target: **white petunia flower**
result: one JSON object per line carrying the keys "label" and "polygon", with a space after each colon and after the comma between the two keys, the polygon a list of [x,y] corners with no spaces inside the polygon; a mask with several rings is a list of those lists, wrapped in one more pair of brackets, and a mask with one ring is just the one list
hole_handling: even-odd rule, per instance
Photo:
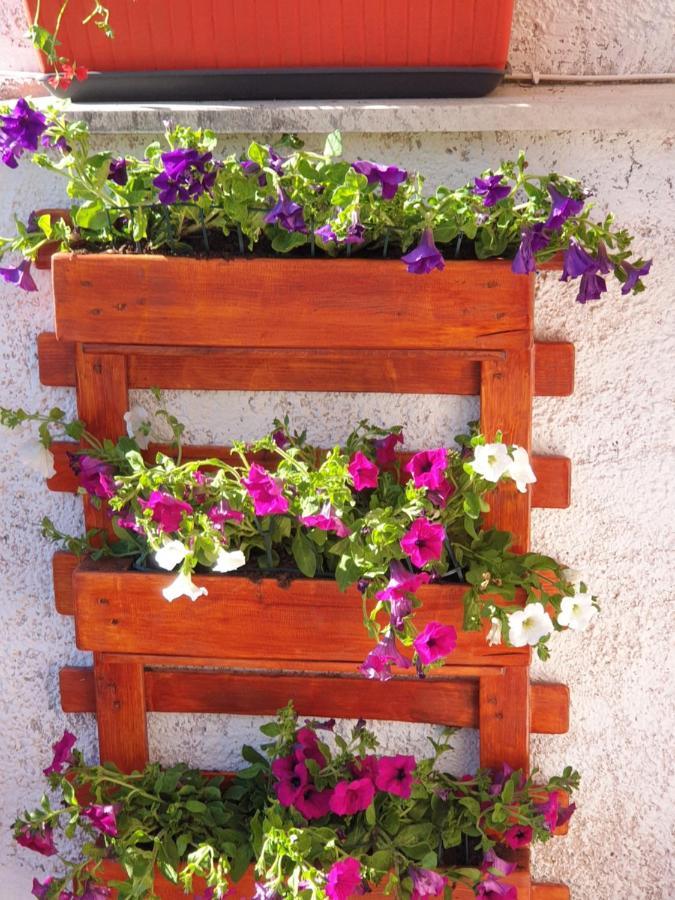
{"label": "white petunia flower", "polygon": [[471,463],[474,472],[489,481],[496,482],[506,473],[512,462],[506,445],[501,443],[479,445],[474,448],[474,457]]}
{"label": "white petunia flower", "polygon": [[167,540],[153,555],[154,562],[161,568],[171,572],[177,565],[183,561],[188,552],[188,550],[182,542],[178,540]]}
{"label": "white petunia flower", "polygon": [[234,551],[227,551],[221,548],[215,563],[212,567],[212,571],[222,573],[233,571],[245,565],[246,561],[245,557],[242,551],[238,550]]}
{"label": "white petunia flower", "polygon": [[588,592],[582,592],[577,589],[574,596],[567,596],[562,599],[561,604],[561,611],[557,618],[558,624],[575,631],[584,631],[591,623],[597,614],[597,609],[592,602],[592,595]]}
{"label": "white petunia flower", "polygon": [[165,599],[170,602],[182,596],[188,596],[193,602],[201,596],[208,594],[208,590],[204,587],[198,587],[193,584],[191,574],[187,574],[181,571],[173,582],[161,591]]}
{"label": "white petunia flower", "polygon": [[133,404],[123,417],[127,427],[127,433],[129,437],[133,438],[141,449],[147,449],[150,442],[150,434],[152,426],[152,418],[149,412],[141,404]]}
{"label": "white petunia flower", "polygon": [[500,645],[502,642],[502,624],[500,619],[496,617],[491,617],[491,626],[486,638],[488,645],[493,646]]}
{"label": "white petunia flower", "polygon": [[26,466],[41,475],[46,479],[53,477],[56,473],[54,465],[54,457],[51,451],[47,448],[38,440],[30,440],[21,445],[19,449],[19,457]]}
{"label": "white petunia flower", "polygon": [[506,472],[507,476],[516,482],[517,491],[524,493],[527,491],[527,485],[535,483],[537,479],[531,467],[527,451],[523,448],[515,445],[512,449],[513,458]]}
{"label": "white petunia flower", "polygon": [[541,603],[528,603],[525,608],[508,615],[509,633],[509,642],[513,647],[533,646],[537,644],[541,638],[553,631],[553,622]]}

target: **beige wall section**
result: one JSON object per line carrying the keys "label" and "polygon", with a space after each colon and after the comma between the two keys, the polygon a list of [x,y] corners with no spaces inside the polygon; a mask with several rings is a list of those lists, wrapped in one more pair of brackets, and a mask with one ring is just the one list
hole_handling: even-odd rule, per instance
{"label": "beige wall section", "polygon": [[[673,488],[665,481],[672,462],[667,430],[675,348],[669,312],[673,304],[675,191],[671,174],[673,136],[657,130],[640,134],[490,134],[348,135],[345,153],[390,161],[427,172],[431,183],[459,181],[524,147],[535,170],[555,169],[584,178],[599,199],[599,210],[614,209],[621,224],[636,232],[638,250],[655,256],[647,293],[622,300],[616,287],[603,302],[581,308],[553,273],[540,278],[536,308],[538,337],[575,341],[578,357],[576,393],[569,398],[535,400],[535,449],[569,455],[574,461],[573,508],[533,512],[533,544],[584,570],[602,602],[603,614],[590,634],[557,636],[549,664],[535,666],[538,677],[569,683],[572,697],[571,732],[566,736],[534,738],[534,761],[549,776],[569,762],[584,772],[578,812],[568,836],[536,852],[537,875],[570,883],[575,900],[667,900],[672,894],[671,856],[663,850],[674,822],[668,778],[675,736],[667,722],[673,699],[667,648],[672,632],[672,543]],[[12,900],[28,897],[31,876],[44,861],[12,845],[5,827],[23,804],[37,797],[50,743],[66,724],[80,736],[89,755],[96,751],[92,717],[63,716],[58,705],[57,672],[61,665],[87,659],[74,648],[72,624],[54,613],[49,568],[50,550],[38,536],[38,521],[47,513],[64,529],[80,529],[81,512],[74,498],[50,494],[20,466],[14,441],[1,436],[0,507],[3,512],[0,566],[5,586],[0,602],[5,638],[0,659],[0,729],[4,777],[0,781],[2,898]],[[308,426],[316,440],[331,441],[343,437],[348,423],[367,415],[379,423],[402,422],[413,446],[450,439],[476,406],[466,400],[411,397],[213,394],[171,395],[170,402],[187,421],[191,440],[256,436],[277,413],[289,410],[299,426]],[[72,392],[40,388],[36,367],[35,335],[51,327],[49,275],[39,273],[40,294],[19,294],[0,284],[0,403],[8,405],[72,407]],[[241,741],[255,739],[255,723],[248,718],[152,716],[152,752],[163,760],[218,766],[234,765]],[[12,229],[12,217],[64,201],[60,186],[53,178],[24,164],[16,171],[0,168],[0,235]],[[387,747],[422,747],[422,729],[390,725],[380,729]],[[459,741],[457,766],[470,765],[475,756],[475,742],[465,735]],[[115,151],[141,150],[138,138],[113,138]],[[229,135],[223,141],[224,152],[241,148],[248,136]]]}
{"label": "beige wall section", "polygon": [[[510,59],[514,71],[529,71],[532,67],[542,73],[571,74],[612,74],[673,72],[675,68],[675,4],[673,0],[521,0],[516,0]],[[1,0],[0,5],[0,69],[34,70],[36,65],[32,49],[24,37],[25,23],[22,0]]]}

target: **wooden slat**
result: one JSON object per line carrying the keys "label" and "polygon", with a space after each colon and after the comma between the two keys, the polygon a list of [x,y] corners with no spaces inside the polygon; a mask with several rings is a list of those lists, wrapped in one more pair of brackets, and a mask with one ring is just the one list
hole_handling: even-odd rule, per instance
{"label": "wooden slat", "polygon": [[[571,487],[571,464],[569,458],[553,456],[534,456],[531,461],[538,480],[531,488],[532,508],[566,508],[570,505]],[[51,448],[53,454],[56,475],[46,482],[50,491],[75,493],[79,484],[68,462],[68,454],[80,448],[69,442],[55,442]],[[182,457],[184,461],[212,458],[217,458],[229,461],[234,459],[228,447],[208,445],[189,445],[183,447]],[[151,445],[144,454],[146,460],[153,460],[158,451],[174,456],[176,451],[166,445]],[[274,467],[279,460],[275,455],[262,453],[256,455],[256,460],[269,467]]]}
{"label": "wooden slat", "polygon": [[480,680],[479,710],[480,766],[496,768],[506,762],[513,768],[529,772],[529,739],[531,718],[529,672],[527,668],[521,669],[511,668],[500,677],[486,677]]}
{"label": "wooden slat", "polygon": [[57,337],[62,340],[99,343],[102,335],[114,336],[116,343],[171,345],[282,348],[328,347],[402,349],[503,349],[530,346],[532,324],[532,278],[513,274],[507,261],[462,261],[453,263],[427,277],[408,276],[399,261],[346,259],[241,259],[231,260],[95,254],[57,254],[52,262]]}
{"label": "wooden slat", "polygon": [[79,557],[64,551],[57,551],[53,556],[52,571],[56,611],[63,615],[74,615],[74,603],[72,587],[72,574],[80,561]]}
{"label": "wooden slat", "polygon": [[[333,580],[299,579],[284,587],[272,578],[253,583],[250,579],[234,576],[195,575],[195,584],[208,588],[209,594],[192,603],[184,598],[168,604],[160,593],[176,576],[158,573],[122,572],[84,561],[74,574],[76,640],[79,648],[106,653],[170,654],[180,648],[195,656],[220,658],[225,647],[229,656],[244,661],[289,659],[360,664],[373,646],[363,627],[361,597],[354,587],[342,594]],[[435,620],[454,625],[458,633],[458,646],[449,659],[454,664],[527,666],[530,655],[529,648],[490,647],[485,640],[488,623],[483,632],[462,631],[464,585],[423,585],[418,594],[423,605],[415,616],[419,627]]]}
{"label": "wooden slat", "polygon": [[144,768],[149,759],[146,719],[145,686],[143,666],[132,663],[110,663],[100,656],[95,658],[94,679],[100,762],[112,762],[125,772]]}
{"label": "wooden slat", "polygon": [[531,890],[531,900],[570,900],[570,890],[566,885],[554,883],[542,883],[538,884],[533,884]]}
{"label": "wooden slat", "polygon": [[[127,356],[129,387],[139,389],[155,387],[164,389],[235,390],[263,391],[267,390],[385,392],[478,395],[480,390],[479,360],[481,353],[498,351],[478,351],[461,355],[459,351],[388,351],[322,350],[301,349],[289,354],[282,350],[263,350],[174,347],[164,348],[120,345],[113,351]],[[566,342],[540,342],[535,344],[535,396],[569,396],[574,389],[574,345]],[[57,340],[52,332],[38,335],[38,352],[41,383],[50,386],[75,386],[74,343]]]}
{"label": "wooden slat", "polygon": [[[398,721],[429,722],[473,728],[478,728],[478,679],[460,678],[451,680],[440,675],[423,683],[398,678],[384,684],[367,681],[359,676],[338,678],[332,676],[280,674],[264,675],[218,670],[204,672],[175,668],[175,661],[172,666],[145,670],[146,705],[149,712],[174,713],[211,713],[273,715],[292,698],[300,714],[320,718],[333,716],[347,718],[390,719],[393,714]],[[531,732],[555,734],[567,732],[569,691],[566,685],[546,683],[531,684]],[[60,670],[61,703],[65,713],[95,712],[94,670],[82,667],[66,667]]]}

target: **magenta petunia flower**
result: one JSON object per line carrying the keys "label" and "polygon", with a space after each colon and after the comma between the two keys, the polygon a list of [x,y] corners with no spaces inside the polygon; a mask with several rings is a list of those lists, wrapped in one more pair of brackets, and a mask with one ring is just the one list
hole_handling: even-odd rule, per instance
{"label": "magenta petunia flower", "polygon": [[404,467],[405,471],[412,475],[414,487],[419,488],[424,487],[431,490],[439,490],[446,480],[447,458],[447,451],[444,447],[439,449],[426,450],[415,454]]}
{"label": "magenta petunia flower", "polygon": [[441,875],[433,870],[418,868],[411,866],[408,871],[413,883],[413,888],[411,896],[411,900],[418,900],[423,897],[433,897],[444,896],[445,885],[448,881],[447,877]]}
{"label": "magenta petunia flower", "polygon": [[441,558],[446,534],[444,526],[439,523],[433,523],[423,516],[414,521],[409,529],[400,541],[400,546],[416,567],[420,568],[432,561],[436,561]]}
{"label": "magenta petunia flower", "polygon": [[324,531],[332,531],[336,533],[338,537],[343,538],[349,535],[351,531],[336,514],[334,508],[328,503],[323,506],[320,513],[312,515],[299,517],[299,521],[307,527],[314,527]]}
{"label": "magenta petunia flower", "polygon": [[264,884],[256,882],[255,887],[255,891],[252,900],[281,900],[281,897],[272,884]]}
{"label": "magenta petunia flower", "polygon": [[518,900],[518,893],[516,888],[512,885],[499,881],[494,878],[490,877],[476,885],[475,896],[481,900]]}
{"label": "magenta petunia flower", "polygon": [[127,163],[125,157],[111,159],[109,168],[108,179],[121,186],[125,186],[128,180]]}
{"label": "magenta petunia flower", "polygon": [[275,224],[287,231],[294,232],[307,233],[306,225],[304,220],[302,207],[298,204],[294,202],[280,189],[278,191],[278,201],[265,216],[264,220],[266,224]]}
{"label": "magenta petunia flower", "polygon": [[552,208],[544,227],[554,230],[559,230],[569,218],[577,215],[582,211],[584,204],[584,200],[579,200],[563,195],[550,183],[547,188],[552,201]]}
{"label": "magenta petunia flower", "polygon": [[533,832],[531,827],[518,824],[510,827],[503,835],[502,838],[503,843],[508,847],[512,849],[516,849],[527,846],[531,843]]}
{"label": "magenta petunia flower", "polygon": [[278,780],[273,787],[280,803],[286,807],[293,805],[300,792],[309,782],[309,773],[304,763],[299,761],[293,756],[275,759],[271,767],[272,772]]}
{"label": "magenta petunia flower", "polygon": [[152,510],[152,521],[158,524],[160,531],[167,532],[173,532],[179,529],[184,514],[191,514],[194,510],[189,503],[181,501],[162,491],[152,491],[147,501],[139,500],[139,504],[143,510]]}
{"label": "magenta petunia flower", "polygon": [[400,561],[395,560],[390,563],[390,579],[386,588],[376,594],[376,599],[384,601],[394,601],[404,599],[410,594],[414,594],[419,589],[420,585],[430,582],[430,574],[423,572],[414,574],[410,572],[404,567]]}
{"label": "magenta petunia flower", "polygon": [[342,781],[337,783],[330,799],[330,809],[333,813],[343,816],[351,815],[364,810],[370,805],[374,798],[375,790],[372,780],[368,778],[361,778],[350,782]]}
{"label": "magenta petunia flower", "polygon": [[446,626],[438,622],[430,622],[413,642],[413,646],[417,653],[421,663],[425,665],[429,665],[453,652],[457,643],[457,632],[453,626]]}
{"label": "magenta petunia flower", "polygon": [[100,805],[92,804],[83,809],[82,815],[88,819],[95,828],[105,835],[113,837],[117,836],[116,809],[114,805]]}
{"label": "magenta petunia flower", "polygon": [[404,443],[404,437],[402,433],[392,433],[384,437],[373,440],[376,454],[376,461],[379,466],[385,466],[394,463],[396,459],[396,445]]}
{"label": "magenta petunia flower", "polygon": [[116,487],[113,475],[113,466],[88,455],[68,454],[71,468],[76,475],[81,486],[91,495],[106,500],[110,499],[116,492]]}
{"label": "magenta petunia flower", "polygon": [[294,752],[295,758],[299,761],[304,761],[308,759],[315,761],[321,768],[327,764],[325,758],[318,746],[318,740],[314,731],[306,726],[297,731],[295,738],[295,747]]}
{"label": "magenta petunia flower", "polygon": [[447,505],[448,501],[454,494],[456,490],[455,486],[446,479],[443,479],[438,489],[430,489],[427,493],[427,497],[432,504],[439,508],[444,509]]}
{"label": "magenta petunia flower", "polygon": [[242,482],[246,488],[253,502],[255,513],[261,516],[287,513],[289,508],[289,502],[283,494],[283,484],[280,479],[274,478],[268,471],[258,464],[253,463],[246,478],[242,478]]}
{"label": "magenta petunia flower", "polygon": [[221,529],[226,522],[231,521],[238,524],[242,522],[244,518],[244,514],[242,512],[232,509],[226,501],[222,500],[217,504],[207,510],[207,516],[216,529]]}
{"label": "magenta petunia flower", "polygon": [[411,663],[398,649],[394,635],[389,635],[382,640],[368,655],[360,667],[360,672],[366,677],[372,680],[388,681],[392,676],[391,669],[392,665],[404,668],[410,667]]}
{"label": "magenta petunia flower", "polygon": [[354,171],[365,176],[369,184],[381,184],[382,188],[382,198],[386,200],[392,199],[396,195],[399,185],[406,181],[408,175],[407,171],[395,166],[385,166],[364,160],[358,160],[351,165]]}
{"label": "magenta petunia flower", "polygon": [[476,177],[474,180],[473,194],[483,197],[483,205],[486,207],[491,207],[511,194],[511,187],[507,184],[502,184],[503,175],[498,174],[489,176],[484,179]]}
{"label": "magenta petunia flower", "polygon": [[428,228],[424,230],[419,243],[412,251],[401,257],[402,261],[406,264],[408,273],[417,274],[427,274],[434,269],[443,270],[445,265],[442,255],[434,243],[433,232]]}
{"label": "magenta petunia flower", "polygon": [[[104,885],[91,881],[87,881],[84,887],[84,892],[76,900],[106,900],[113,896],[112,889]],[[75,895],[73,895],[73,900],[75,900]]]}
{"label": "magenta petunia flower", "polygon": [[36,829],[31,829],[29,825],[23,825],[15,838],[18,844],[45,856],[52,856],[57,854],[57,850],[54,844],[53,837],[53,830],[51,826],[43,825]]}
{"label": "magenta petunia flower", "polygon": [[370,488],[376,488],[378,484],[379,469],[377,465],[370,460],[360,451],[354,454],[349,464],[348,469],[356,490],[359,491]]}
{"label": "magenta petunia flower", "polygon": [[309,821],[321,818],[329,814],[333,791],[329,789],[325,789],[320,791],[312,784],[308,784],[301,788],[292,805]]}
{"label": "magenta petunia flower", "polygon": [[43,900],[47,897],[47,893],[51,884],[56,880],[54,876],[48,876],[43,882],[37,881],[39,879],[33,878],[31,894],[39,900]]}
{"label": "magenta petunia flower", "polygon": [[350,896],[363,894],[364,890],[360,863],[354,858],[349,857],[333,864],[328,873],[325,891],[330,900],[349,900]]}
{"label": "magenta petunia flower", "polygon": [[47,776],[53,773],[61,774],[70,764],[73,760],[72,750],[77,740],[76,736],[67,730],[65,730],[63,735],[59,741],[55,742],[52,746],[54,753],[51,764],[42,773]]}
{"label": "magenta petunia flower", "polygon": [[544,826],[549,832],[553,832],[557,825],[558,814],[560,803],[560,798],[558,792],[554,791],[548,794],[546,802],[542,804],[535,804],[536,811],[544,817]]}
{"label": "magenta petunia flower", "polygon": [[550,237],[545,231],[545,227],[543,223],[537,223],[530,228],[523,230],[521,237],[521,242],[512,263],[512,271],[517,274],[528,274],[536,270],[536,263],[535,254],[539,251],[545,249],[548,245],[550,241]]}
{"label": "magenta petunia flower", "polygon": [[412,790],[413,776],[416,766],[415,756],[405,755],[379,757],[375,784],[379,790],[401,797],[405,799],[409,798]]}
{"label": "magenta petunia flower", "polygon": [[30,272],[31,263],[30,260],[24,260],[16,267],[0,267],[0,277],[7,283],[15,285],[22,290],[29,292],[33,292],[37,291],[37,286]]}
{"label": "magenta petunia flower", "polygon": [[622,295],[627,295],[635,288],[640,278],[648,274],[652,265],[652,260],[648,260],[641,267],[636,267],[625,261],[620,265],[626,275],[626,279],[622,286],[621,291]]}
{"label": "magenta petunia flower", "polygon": [[[501,793],[504,786],[515,770],[506,763],[502,763],[501,768],[491,770],[491,774],[492,782],[488,790],[491,795],[495,796]],[[521,774],[518,783],[518,789],[520,790],[524,787],[525,779]]]}
{"label": "magenta petunia flower", "polygon": [[493,848],[486,851],[481,864],[481,871],[504,876],[511,874],[517,867],[516,863],[510,862],[501,858],[495,852]]}
{"label": "magenta petunia flower", "polygon": [[378,768],[378,758],[374,755],[367,755],[366,757],[356,758],[350,768],[352,773],[357,779],[368,778],[375,784]]}

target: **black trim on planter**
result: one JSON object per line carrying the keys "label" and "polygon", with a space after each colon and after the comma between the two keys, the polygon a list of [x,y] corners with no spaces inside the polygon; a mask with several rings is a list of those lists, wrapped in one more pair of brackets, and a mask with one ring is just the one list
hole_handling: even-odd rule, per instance
{"label": "black trim on planter", "polygon": [[73,81],[67,91],[55,91],[56,95],[67,96],[75,102],[114,102],[268,100],[336,99],[454,98],[484,96],[497,87],[504,75],[503,70],[483,68],[342,68],[344,69],[162,70],[135,72],[92,72],[85,81]]}

